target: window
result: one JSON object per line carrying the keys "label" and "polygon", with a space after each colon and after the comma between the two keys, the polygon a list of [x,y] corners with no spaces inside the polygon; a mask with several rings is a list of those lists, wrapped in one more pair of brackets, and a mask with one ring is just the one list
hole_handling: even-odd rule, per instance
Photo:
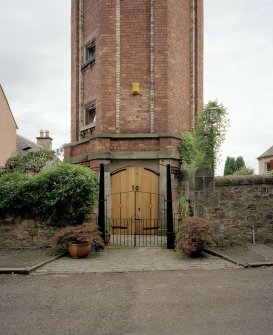
{"label": "window", "polygon": [[91,62],[95,60],[96,49],[95,42],[96,41],[92,41],[89,45],[86,46],[86,62]]}
{"label": "window", "polygon": [[95,62],[96,54],[96,44],[95,40],[92,40],[92,41],[88,43],[85,45],[85,49],[84,64],[81,65],[81,70],[84,71],[88,68],[92,67]]}
{"label": "window", "polygon": [[94,102],[93,104],[87,107],[85,113],[85,123],[86,125],[91,124],[96,122],[96,106]]}

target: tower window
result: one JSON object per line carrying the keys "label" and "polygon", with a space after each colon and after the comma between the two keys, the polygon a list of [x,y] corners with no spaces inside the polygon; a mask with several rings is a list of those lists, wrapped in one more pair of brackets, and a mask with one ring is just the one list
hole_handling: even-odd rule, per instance
{"label": "tower window", "polygon": [[95,62],[96,54],[96,44],[95,40],[92,40],[92,41],[86,44],[85,47],[85,60],[83,64],[81,66],[81,70],[84,71],[88,68],[92,67]]}
{"label": "tower window", "polygon": [[96,50],[95,40],[94,40],[86,46],[86,62],[93,62],[95,60]]}
{"label": "tower window", "polygon": [[93,104],[91,105],[86,108],[85,117],[85,123],[86,125],[91,124],[96,122],[96,106],[97,105]]}

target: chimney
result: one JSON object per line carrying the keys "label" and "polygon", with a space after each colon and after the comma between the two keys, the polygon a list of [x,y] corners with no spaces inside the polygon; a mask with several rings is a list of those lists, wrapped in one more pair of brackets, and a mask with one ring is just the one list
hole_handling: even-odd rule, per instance
{"label": "chimney", "polygon": [[40,136],[35,138],[37,139],[37,144],[43,147],[47,150],[52,150],[52,141],[53,139],[49,136],[49,132],[50,131],[46,130],[45,131],[41,129],[40,132]]}

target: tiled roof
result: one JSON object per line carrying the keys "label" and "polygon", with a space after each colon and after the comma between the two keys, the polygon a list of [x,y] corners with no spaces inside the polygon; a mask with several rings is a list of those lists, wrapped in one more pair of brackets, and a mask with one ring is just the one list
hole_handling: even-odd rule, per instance
{"label": "tiled roof", "polygon": [[17,134],[16,137],[16,142],[17,152],[28,151],[38,151],[43,149],[43,147],[29,140],[22,136]]}
{"label": "tiled roof", "polygon": [[273,146],[270,147],[270,148],[261,155],[258,157],[258,159],[261,158],[272,156],[273,156]]}

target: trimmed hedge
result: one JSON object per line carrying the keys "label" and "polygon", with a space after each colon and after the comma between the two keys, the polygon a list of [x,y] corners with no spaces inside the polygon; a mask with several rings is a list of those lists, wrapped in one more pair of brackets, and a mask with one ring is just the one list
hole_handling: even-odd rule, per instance
{"label": "trimmed hedge", "polygon": [[235,176],[231,175],[233,176],[223,176],[215,177],[215,185],[224,186],[235,186],[242,185],[271,184],[273,183],[273,176],[267,175],[251,175],[239,176]]}
{"label": "trimmed hedge", "polygon": [[59,163],[54,167],[41,172],[34,176],[28,176],[23,174],[15,173],[6,174],[0,177],[0,214],[4,215],[9,214],[29,214],[40,219],[46,223],[57,227],[83,223],[85,215],[93,209],[98,197],[98,179],[96,174],[91,170],[82,166],[65,163]]}

